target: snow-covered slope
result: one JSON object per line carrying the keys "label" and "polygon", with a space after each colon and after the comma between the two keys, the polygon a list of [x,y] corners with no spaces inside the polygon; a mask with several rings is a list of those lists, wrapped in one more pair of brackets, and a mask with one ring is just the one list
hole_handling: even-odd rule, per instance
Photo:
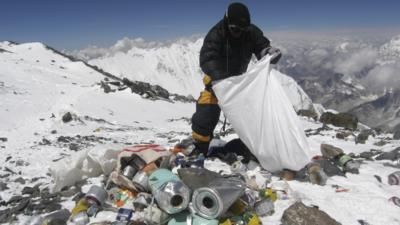
{"label": "snow-covered slope", "polygon": [[88,61],[90,64],[95,65],[106,71],[121,77],[126,77],[130,79],[146,82],[153,84],[157,84],[167,89],[168,91],[184,95],[190,94],[197,97],[202,88],[202,74],[199,65],[198,55],[203,41],[199,38],[196,42],[177,42],[170,45],[152,48],[143,48],[134,46],[126,52],[120,51],[110,55]]}
{"label": "snow-covered slope", "polygon": [[[95,65],[106,71],[121,77],[127,77],[133,80],[145,81],[154,84],[158,84],[170,91],[185,95],[189,94],[197,98],[201,90],[204,88],[201,80],[203,74],[199,66],[199,53],[204,40],[200,38],[201,39],[189,40],[182,39],[167,45],[158,46],[151,45],[137,44],[138,41],[134,41],[133,45],[129,45],[129,49],[119,50],[122,43],[119,41],[100,57],[89,60],[89,64]],[[293,104],[296,109],[309,109],[311,105],[311,100],[307,95],[293,79],[282,73],[279,73],[279,79],[282,83],[286,92],[292,101]],[[87,58],[83,55],[75,54],[83,58]],[[129,40],[123,39],[125,42]]]}

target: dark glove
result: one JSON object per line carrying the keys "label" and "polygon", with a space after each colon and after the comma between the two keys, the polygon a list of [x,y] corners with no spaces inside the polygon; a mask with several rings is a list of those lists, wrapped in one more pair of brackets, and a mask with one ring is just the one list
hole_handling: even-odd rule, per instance
{"label": "dark glove", "polygon": [[273,47],[268,47],[264,49],[263,49],[260,54],[262,58],[263,57],[268,54],[272,56],[271,60],[271,64],[275,64],[279,61],[282,56],[282,54],[280,50],[280,49]]}

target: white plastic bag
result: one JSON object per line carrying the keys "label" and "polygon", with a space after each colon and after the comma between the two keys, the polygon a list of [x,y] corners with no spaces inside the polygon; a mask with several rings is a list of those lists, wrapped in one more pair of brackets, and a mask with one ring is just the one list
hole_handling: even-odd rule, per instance
{"label": "white plastic bag", "polygon": [[283,169],[299,170],[305,166],[310,160],[310,156],[309,149],[306,137],[300,121],[282,87],[270,67],[270,56],[266,56],[244,74],[225,79],[213,85],[213,89],[219,101],[219,105],[227,118],[230,122],[240,138],[257,158],[264,169],[271,171],[277,171]]}

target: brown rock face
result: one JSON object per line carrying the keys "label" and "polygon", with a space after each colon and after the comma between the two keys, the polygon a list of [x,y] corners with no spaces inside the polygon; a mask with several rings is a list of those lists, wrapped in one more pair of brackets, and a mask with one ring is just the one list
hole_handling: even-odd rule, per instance
{"label": "brown rock face", "polygon": [[298,202],[297,202],[284,211],[284,213],[281,219],[282,225],[342,225],[333,219],[326,213],[316,208],[312,207],[308,207],[303,204],[304,203]]}

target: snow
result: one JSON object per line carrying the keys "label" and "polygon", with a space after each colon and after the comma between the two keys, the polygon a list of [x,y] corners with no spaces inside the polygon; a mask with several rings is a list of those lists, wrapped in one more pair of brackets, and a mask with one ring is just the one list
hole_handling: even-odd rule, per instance
{"label": "snow", "polygon": [[[0,142],[0,175],[5,175],[5,167],[17,172],[4,179],[10,189],[0,192],[0,198],[6,200],[19,193],[24,186],[31,186],[41,183],[41,189],[51,185],[52,179],[48,174],[50,166],[56,164],[65,157],[76,156],[86,150],[94,148],[120,148],[137,143],[148,143],[153,141],[168,148],[173,146],[180,139],[187,137],[191,133],[190,124],[184,119],[189,119],[196,109],[194,104],[175,103],[164,101],[153,101],[147,100],[127,90],[106,95],[97,84],[104,76],[79,62],[73,62],[45,48],[44,44],[36,43],[16,45],[6,42],[0,42],[0,48],[9,51],[0,53],[0,137],[8,137],[8,142]],[[294,193],[288,200],[278,200],[275,205],[277,211],[271,216],[262,218],[263,224],[279,224],[282,212],[295,201],[301,199],[306,205],[315,205],[342,224],[351,225],[359,224],[358,220],[364,220],[371,224],[400,224],[400,208],[387,201],[392,196],[400,196],[400,187],[387,185],[387,175],[397,170],[395,168],[384,166],[385,161],[364,161],[360,169],[360,174],[343,177],[331,177],[326,186],[321,186],[293,181],[287,182]],[[130,74],[130,71],[137,71],[133,76],[145,78],[156,71],[158,60],[166,65],[174,65],[173,71],[177,71],[177,77],[158,72],[149,81],[167,86],[185,93],[189,89],[201,88],[201,80],[198,73],[193,69],[197,64],[196,54],[187,49],[186,63],[191,62],[192,67],[178,71],[182,61],[174,60],[173,54],[181,51],[183,46],[171,46],[173,53],[169,53],[167,49],[161,49],[162,54],[155,53],[156,48],[142,52],[138,49],[115,55],[115,61],[121,60],[124,64],[113,65],[111,60],[97,61],[118,73]],[[340,147],[347,153],[359,153],[373,149],[388,151],[400,146],[400,141],[387,140],[388,144],[381,146],[373,145],[378,141],[389,138],[391,134],[384,134],[369,138],[365,144],[355,144],[353,135],[343,140],[335,138],[336,133],[342,130],[336,127],[329,126],[333,130],[326,130],[317,135],[312,135],[308,137],[311,152],[315,155],[320,155],[320,143],[327,143]],[[110,138],[110,141],[95,142],[93,146],[88,146],[79,152],[71,151],[66,146],[48,145],[38,145],[44,137],[54,144],[59,136],[89,135]],[[284,85],[291,87],[291,98],[300,100],[304,98],[302,91],[289,79],[281,78]],[[212,170],[229,172],[229,167],[220,161],[206,161],[206,166]],[[323,124],[304,117],[300,117],[305,130],[321,128]],[[66,112],[71,112],[80,119],[63,124],[61,117]],[[115,215],[108,212],[101,212],[95,220],[114,219]],[[338,194],[331,185],[338,185],[350,191]],[[144,59],[131,61],[133,54],[144,54]],[[69,199],[65,199],[64,206],[70,210],[74,203]],[[14,181],[19,177],[26,179],[27,184],[22,185]],[[259,182],[263,183],[257,168],[247,173],[258,174]],[[16,161],[21,159],[30,165],[17,166]],[[382,176],[382,183],[378,182],[374,175]],[[93,183],[98,182],[99,177],[88,180]],[[273,177],[273,183],[279,182],[277,177]],[[232,139],[236,135],[229,135],[226,140]],[[176,81],[184,82],[188,86],[184,86]],[[323,110],[322,105],[316,108]],[[58,133],[50,133],[54,129]],[[11,155],[11,160],[5,160]],[[0,210],[6,209],[0,205]],[[37,181],[31,180],[38,177]]]}

